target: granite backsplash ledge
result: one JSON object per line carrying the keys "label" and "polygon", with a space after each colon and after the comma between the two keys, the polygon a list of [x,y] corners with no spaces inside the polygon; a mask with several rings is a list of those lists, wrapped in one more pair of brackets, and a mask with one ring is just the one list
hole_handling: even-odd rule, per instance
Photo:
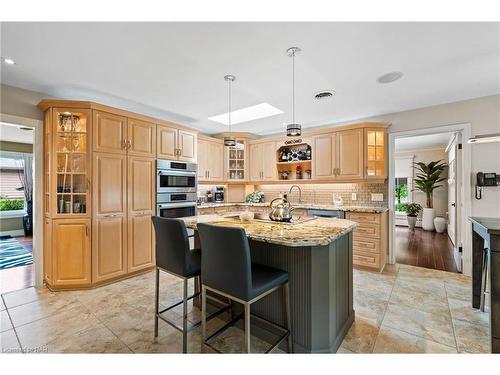
{"label": "granite backsplash ledge", "polygon": [[[300,187],[302,191],[301,202],[307,204],[330,205],[333,203],[333,198],[334,194],[338,194],[343,200],[343,206],[363,206],[384,207],[388,207],[387,195],[388,197],[388,185],[386,181],[385,183],[349,183],[327,184],[301,184]],[[281,184],[277,185],[269,184],[258,185],[254,188],[263,192],[265,196],[265,201],[269,201],[279,196],[281,192],[288,192],[293,183],[286,185]],[[299,194],[298,190],[294,188],[288,197],[292,203],[298,203]],[[380,201],[371,201],[371,193],[382,194],[384,200]],[[352,200],[352,193],[356,193],[356,200]]]}

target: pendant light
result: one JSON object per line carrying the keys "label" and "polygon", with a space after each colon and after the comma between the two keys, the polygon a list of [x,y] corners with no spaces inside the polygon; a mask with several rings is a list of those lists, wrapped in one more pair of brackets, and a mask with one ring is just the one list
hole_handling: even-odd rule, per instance
{"label": "pendant light", "polygon": [[224,145],[228,147],[235,147],[236,145],[236,140],[234,136],[232,136],[231,131],[231,92],[232,84],[235,80],[235,76],[233,75],[227,75],[223,77],[228,83],[228,108],[229,106],[228,117],[229,133],[228,135],[224,137]]}
{"label": "pendant light", "polygon": [[286,52],[288,56],[292,58],[292,123],[287,125],[287,136],[293,137],[301,135],[301,125],[295,122],[295,55],[302,50],[298,47],[290,47]]}

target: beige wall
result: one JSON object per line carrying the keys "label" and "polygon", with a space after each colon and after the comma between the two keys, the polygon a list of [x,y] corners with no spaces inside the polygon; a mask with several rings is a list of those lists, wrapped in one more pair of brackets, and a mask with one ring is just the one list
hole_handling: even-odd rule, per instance
{"label": "beige wall", "polygon": [[[414,162],[421,162],[428,163],[432,161],[442,160],[447,162],[448,156],[445,150],[445,145],[441,148],[437,148],[416,150],[410,150],[403,152],[399,152],[395,154],[395,158],[410,156],[414,156]],[[437,188],[434,192],[433,197],[433,203],[437,216],[447,217],[446,215],[448,210],[447,206],[448,200],[448,194],[447,181],[441,182],[442,187]],[[426,194],[417,190],[413,190],[413,202],[419,203],[422,207],[426,207]],[[448,172],[446,168],[440,176],[447,178]]]}
{"label": "beige wall", "polygon": [[[485,97],[439,105],[412,110],[353,120],[348,122],[334,124],[339,125],[364,121],[377,121],[391,124],[388,131],[392,133],[454,124],[471,123],[472,135],[500,133],[500,95],[494,95]],[[500,217],[500,188],[488,188],[481,200],[476,200],[473,195],[474,191],[473,185],[475,180],[475,176],[478,171],[484,171],[500,173],[500,143],[492,143],[488,144],[475,144],[471,145],[472,172],[470,177],[472,208],[472,216]]]}
{"label": "beige wall", "polygon": [[42,93],[26,90],[19,88],[2,84],[0,87],[0,113],[34,119],[39,120],[43,120],[43,114],[37,107],[37,105],[41,99],[52,97]]}

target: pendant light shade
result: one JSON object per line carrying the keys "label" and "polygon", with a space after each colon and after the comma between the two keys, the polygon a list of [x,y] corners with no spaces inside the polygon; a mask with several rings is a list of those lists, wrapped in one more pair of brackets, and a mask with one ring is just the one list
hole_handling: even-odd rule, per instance
{"label": "pendant light shade", "polygon": [[298,47],[291,47],[286,52],[288,56],[292,58],[292,123],[287,125],[287,136],[293,137],[301,135],[301,125],[295,122],[295,55],[302,50]]}
{"label": "pendant light shade", "polygon": [[228,123],[229,127],[229,133],[228,135],[224,137],[224,146],[231,147],[237,146],[236,145],[236,141],[235,137],[232,136],[231,131],[231,92],[232,84],[235,80],[235,76],[233,75],[228,75],[224,76],[224,78],[228,83],[228,108],[229,106],[228,115],[229,119]]}

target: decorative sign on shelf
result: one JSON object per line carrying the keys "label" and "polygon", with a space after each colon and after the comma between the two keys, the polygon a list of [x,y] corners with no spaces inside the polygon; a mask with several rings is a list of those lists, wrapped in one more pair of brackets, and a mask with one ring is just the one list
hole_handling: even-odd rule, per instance
{"label": "decorative sign on shelf", "polygon": [[302,139],[292,139],[284,141],[285,146],[286,145],[290,145],[302,143]]}

